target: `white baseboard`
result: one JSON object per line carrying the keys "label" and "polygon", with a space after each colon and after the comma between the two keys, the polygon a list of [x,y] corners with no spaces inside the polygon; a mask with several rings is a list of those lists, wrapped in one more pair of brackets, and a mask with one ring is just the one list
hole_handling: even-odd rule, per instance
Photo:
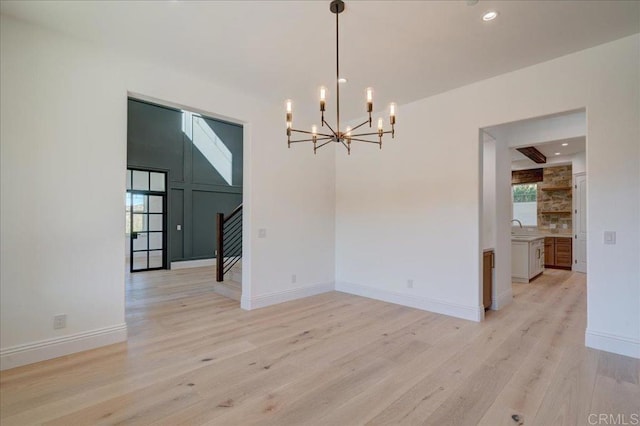
{"label": "white baseboard", "polygon": [[214,285],[214,292],[223,296],[237,301],[241,301],[242,288],[241,290],[241,285],[239,282],[237,288],[228,281],[223,281],[222,283],[216,282]]}
{"label": "white baseboard", "polygon": [[216,266],[216,258],[211,258],[209,259],[205,259],[193,260],[185,261],[171,262],[171,270],[190,268],[202,267],[211,266]]}
{"label": "white baseboard", "polygon": [[588,347],[614,353],[640,359],[640,340],[635,339],[603,332],[599,332],[587,329],[585,333],[585,345]]}
{"label": "white baseboard", "polygon": [[420,296],[409,295],[352,283],[342,282],[336,282],[335,290],[338,291],[401,305],[446,315],[478,322],[484,318],[484,308],[481,306],[466,306]]}
{"label": "white baseboard", "polygon": [[294,288],[282,291],[254,297],[250,298],[243,295],[241,299],[241,308],[247,310],[251,310],[289,301],[319,294],[332,291],[334,290],[334,282],[322,283],[309,286]]}
{"label": "white baseboard", "polygon": [[4,370],[79,352],[128,340],[127,339],[127,325],[125,323],[117,325],[74,334],[6,348],[0,349],[0,370]]}
{"label": "white baseboard", "polygon": [[513,294],[511,289],[507,289],[501,293],[494,299],[492,299],[492,303],[491,308],[493,310],[498,310],[503,308],[509,304],[513,301]]}

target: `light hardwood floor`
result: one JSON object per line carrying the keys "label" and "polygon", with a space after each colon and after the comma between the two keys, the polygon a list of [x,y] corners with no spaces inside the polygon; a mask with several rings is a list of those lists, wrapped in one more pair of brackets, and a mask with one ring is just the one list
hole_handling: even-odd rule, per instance
{"label": "light hardwood floor", "polygon": [[0,422],[3,426],[37,424],[66,425],[127,424],[203,425],[362,425],[416,424],[435,425],[587,425],[601,414],[622,415],[628,422],[640,413],[639,360],[584,348],[586,297],[584,275],[548,270],[531,284],[514,284],[514,303],[500,311],[488,313],[485,323],[475,323],[337,292],[333,292],[254,311],[241,311],[237,302],[213,293],[213,268],[151,272],[127,276],[127,304],[128,342],[2,372],[0,380]]}

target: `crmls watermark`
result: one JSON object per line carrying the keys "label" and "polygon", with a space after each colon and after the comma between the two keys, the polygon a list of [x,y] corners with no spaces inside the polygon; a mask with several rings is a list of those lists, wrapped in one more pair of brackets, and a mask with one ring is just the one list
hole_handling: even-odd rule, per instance
{"label": "crmls watermark", "polygon": [[629,426],[640,425],[640,413],[624,414],[600,413],[591,413],[588,417],[588,425],[625,425]]}

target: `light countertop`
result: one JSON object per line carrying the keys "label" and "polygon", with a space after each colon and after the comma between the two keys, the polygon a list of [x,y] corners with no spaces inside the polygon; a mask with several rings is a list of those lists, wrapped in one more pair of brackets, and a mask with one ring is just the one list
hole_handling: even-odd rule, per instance
{"label": "light countertop", "polygon": [[523,242],[530,242],[545,238],[544,236],[540,235],[512,235],[511,238],[512,241]]}

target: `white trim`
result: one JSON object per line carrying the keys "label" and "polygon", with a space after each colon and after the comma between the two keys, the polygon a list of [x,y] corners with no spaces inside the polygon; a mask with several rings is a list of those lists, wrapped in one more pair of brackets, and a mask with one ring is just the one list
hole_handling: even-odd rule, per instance
{"label": "white trim", "polygon": [[328,283],[323,283],[302,287],[294,288],[278,292],[258,296],[250,298],[245,296],[244,291],[241,300],[241,309],[248,310],[256,309],[293,300],[311,296],[332,291],[334,290],[334,282],[330,282]]}
{"label": "white trim", "polygon": [[600,332],[587,329],[585,333],[585,345],[588,347],[614,353],[640,359],[640,340],[624,336],[617,335],[604,332]]}
{"label": "white trim", "polygon": [[491,310],[498,310],[503,308],[509,304],[513,301],[513,296],[512,289],[510,288],[504,291],[492,300]]}
{"label": "white trim", "polygon": [[241,284],[238,283],[238,287],[234,287],[229,281],[225,281],[219,282],[214,283],[214,292],[223,296],[237,301],[241,300],[242,289],[241,288]]}
{"label": "white trim", "polygon": [[66,355],[116,343],[126,341],[127,339],[127,326],[125,322],[117,325],[64,336],[1,349],[0,352],[0,370],[4,370]]}
{"label": "white trim", "polygon": [[191,268],[201,267],[214,266],[216,265],[216,258],[211,258],[209,259],[202,259],[186,261],[171,262],[171,269],[173,270]]}
{"label": "white trim", "polygon": [[410,307],[478,322],[483,320],[484,316],[484,306],[467,306],[429,298],[399,293],[357,284],[337,281],[335,289],[338,291]]}

